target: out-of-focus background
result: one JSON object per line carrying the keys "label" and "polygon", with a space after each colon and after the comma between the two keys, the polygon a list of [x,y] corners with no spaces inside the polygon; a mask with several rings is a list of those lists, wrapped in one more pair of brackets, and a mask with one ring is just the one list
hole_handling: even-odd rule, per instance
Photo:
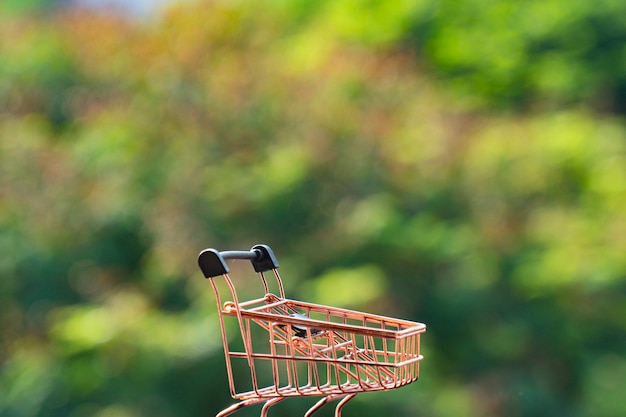
{"label": "out-of-focus background", "polygon": [[[356,396],[343,413],[350,416],[507,417],[537,416],[618,417],[626,415],[626,26],[626,2],[619,0],[242,0],[130,2],[3,0],[0,6],[0,414],[4,417],[160,417],[211,416],[231,403],[213,293],[196,266],[196,256],[202,248],[243,249],[265,242],[276,252],[289,297],[427,323],[420,381],[396,391]],[[271,409],[272,417],[301,415],[314,401],[294,398]],[[259,406],[239,413],[242,417],[259,415]],[[243,264],[237,272],[253,272]]]}

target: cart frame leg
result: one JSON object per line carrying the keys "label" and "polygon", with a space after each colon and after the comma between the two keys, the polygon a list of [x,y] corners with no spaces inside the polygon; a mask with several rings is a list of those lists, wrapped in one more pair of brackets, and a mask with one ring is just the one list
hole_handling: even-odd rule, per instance
{"label": "cart frame leg", "polygon": [[225,417],[232,414],[237,411],[245,407],[257,404],[262,402],[266,402],[269,400],[265,399],[254,398],[252,399],[243,400],[238,403],[232,405],[218,413],[215,417]]}
{"label": "cart frame leg", "polygon": [[353,399],[356,395],[357,394],[350,394],[346,396],[337,404],[335,412],[335,417],[341,417],[341,410],[346,403]]}
{"label": "cart frame leg", "polygon": [[326,404],[334,400],[342,398],[337,406],[335,412],[335,417],[341,417],[341,410],[346,403],[356,396],[356,394],[331,394],[321,399],[308,410],[304,417],[310,417]]}
{"label": "cart frame leg", "polygon": [[262,409],[260,417],[266,417],[269,409],[272,406],[286,399],[285,397],[277,397],[279,398],[274,398],[267,401],[265,403]]}

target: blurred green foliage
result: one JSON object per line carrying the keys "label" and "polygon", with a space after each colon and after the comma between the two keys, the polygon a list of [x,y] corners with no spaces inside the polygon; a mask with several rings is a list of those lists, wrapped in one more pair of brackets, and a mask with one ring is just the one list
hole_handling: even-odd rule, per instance
{"label": "blurred green foliage", "polygon": [[[153,16],[133,20],[112,12],[56,6],[16,13],[15,1],[0,8],[0,416],[114,417],[212,415],[230,403],[213,294],[196,267],[195,257],[202,248],[243,249],[265,242],[275,249],[289,297],[427,322],[421,381],[399,390],[358,396],[346,409],[345,415],[450,416],[539,416],[618,417],[626,412],[622,398],[626,377],[626,129],[624,122],[626,95],[626,4],[622,1],[496,1],[270,0],[263,2],[202,1],[170,6]],[[301,415],[312,402],[291,399],[271,409],[272,416]],[[241,417],[259,414],[257,408],[240,412]]]}

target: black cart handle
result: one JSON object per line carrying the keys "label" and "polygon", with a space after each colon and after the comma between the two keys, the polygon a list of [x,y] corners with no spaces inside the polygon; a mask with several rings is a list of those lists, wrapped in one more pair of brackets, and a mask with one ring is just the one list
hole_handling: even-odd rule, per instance
{"label": "black cart handle", "polygon": [[270,247],[266,245],[259,244],[252,247],[250,251],[220,251],[211,248],[203,250],[199,255],[198,260],[199,266],[206,278],[210,278],[228,273],[229,269],[225,259],[231,259],[250,260],[256,272],[263,272],[278,268],[279,265]]}
{"label": "black cart handle", "polygon": [[227,259],[232,259],[249,260],[254,262],[259,261],[263,259],[263,253],[258,249],[253,249],[249,251],[223,251],[219,253],[222,258]]}

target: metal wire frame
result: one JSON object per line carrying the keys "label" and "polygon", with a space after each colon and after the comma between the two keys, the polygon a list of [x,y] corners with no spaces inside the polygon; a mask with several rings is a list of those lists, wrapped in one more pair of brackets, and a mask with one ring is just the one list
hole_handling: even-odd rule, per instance
{"label": "metal wire frame", "polygon": [[[231,396],[241,401],[220,412],[216,417],[224,417],[250,405],[264,403],[260,417],[266,416],[269,408],[289,397],[318,396],[323,397],[306,412],[305,417],[309,417],[331,401],[340,400],[335,409],[335,416],[340,417],[342,409],[357,393],[393,389],[413,382],[419,378],[419,363],[422,358],[419,352],[420,334],[426,330],[424,324],[349,310],[286,299],[283,284],[277,270],[272,269],[277,284],[279,296],[270,293],[264,272],[259,273],[265,293],[263,297],[239,303],[236,289],[227,272],[223,274],[231,300],[224,303],[213,276],[209,278],[216,297]],[[233,360],[246,360],[250,374],[250,386],[245,390],[238,390],[235,383]],[[243,346],[240,350],[231,349],[228,342],[226,321],[235,318]],[[259,330],[266,335],[261,350],[251,335]],[[265,364],[269,364],[269,373]]]}

